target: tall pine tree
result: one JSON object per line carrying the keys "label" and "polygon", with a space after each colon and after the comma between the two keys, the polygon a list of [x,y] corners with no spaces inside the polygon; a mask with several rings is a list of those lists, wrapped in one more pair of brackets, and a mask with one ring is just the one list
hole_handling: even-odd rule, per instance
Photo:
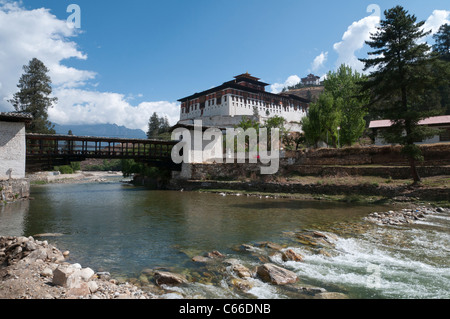
{"label": "tall pine tree", "polygon": [[28,132],[46,134],[55,134],[54,127],[48,119],[48,108],[52,107],[57,101],[57,97],[50,97],[52,92],[51,83],[51,79],[47,74],[49,71],[42,61],[34,57],[28,64],[23,66],[24,73],[21,77],[17,86],[21,90],[13,95],[13,99],[9,100],[17,112],[22,112],[29,113],[33,116],[33,120],[31,124],[27,129]]}
{"label": "tall pine tree", "polygon": [[448,80],[450,76],[450,24],[445,24],[440,27],[438,31],[433,37],[435,43],[433,46],[433,52],[439,57],[440,68],[435,71],[441,74],[447,74],[447,81],[442,81],[439,86],[439,88],[441,99],[441,104],[445,111],[447,115],[450,115],[450,81]]}
{"label": "tall pine tree", "polygon": [[448,24],[444,24],[439,28],[438,32],[434,35],[433,36],[434,41],[435,39],[435,44],[433,45],[433,49],[438,55],[439,53],[440,58],[448,62],[450,62],[450,25]]}
{"label": "tall pine tree", "polygon": [[427,43],[422,40],[431,32],[423,31],[424,21],[416,22],[416,17],[409,14],[402,6],[397,6],[384,12],[386,18],[381,21],[376,33],[371,34],[370,41],[365,42],[375,51],[367,53],[374,58],[360,59],[365,65],[365,70],[372,70],[368,79],[365,83],[363,89],[370,94],[369,110],[381,119],[391,120],[392,125],[383,132],[384,139],[390,143],[397,143],[403,146],[402,151],[409,161],[414,183],[420,182],[420,177],[417,171],[416,162],[424,159],[419,148],[415,143],[437,133],[431,129],[418,123],[422,120],[437,114],[440,110],[440,104],[437,89],[439,80],[433,70],[435,61]]}

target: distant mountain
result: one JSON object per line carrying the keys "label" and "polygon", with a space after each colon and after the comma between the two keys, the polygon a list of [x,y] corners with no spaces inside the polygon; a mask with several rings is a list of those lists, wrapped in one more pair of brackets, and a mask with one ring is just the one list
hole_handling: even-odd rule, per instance
{"label": "distant mountain", "polygon": [[119,126],[115,124],[105,124],[83,125],[60,125],[55,123],[55,128],[56,134],[60,134],[67,135],[70,129],[74,135],[81,136],[108,137],[119,138],[131,138],[146,139],[147,137],[145,132],[139,129],[130,129],[123,126]]}

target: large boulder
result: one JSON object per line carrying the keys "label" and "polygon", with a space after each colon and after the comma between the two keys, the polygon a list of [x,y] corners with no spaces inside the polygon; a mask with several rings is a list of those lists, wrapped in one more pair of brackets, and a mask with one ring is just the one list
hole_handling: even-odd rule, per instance
{"label": "large boulder", "polygon": [[78,264],[74,264],[70,265],[61,265],[56,268],[53,272],[53,278],[52,282],[54,285],[63,287],[69,289],[68,295],[75,296],[82,296],[90,294],[94,290],[92,284],[90,284],[90,280],[95,274],[93,270],[89,268],[83,268]]}
{"label": "large boulder", "polygon": [[298,279],[297,275],[293,272],[275,265],[270,263],[265,264],[257,268],[257,274],[263,281],[271,283],[277,285],[283,285],[293,283],[295,283]]}
{"label": "large boulder", "polygon": [[185,283],[187,283],[187,279],[182,275],[180,274],[170,273],[172,272],[157,271],[154,276],[156,284],[159,286],[164,285],[177,285]]}

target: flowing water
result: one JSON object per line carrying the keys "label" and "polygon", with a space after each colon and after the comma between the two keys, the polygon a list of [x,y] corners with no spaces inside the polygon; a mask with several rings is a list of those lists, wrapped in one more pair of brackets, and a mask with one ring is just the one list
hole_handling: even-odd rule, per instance
{"label": "flowing water", "polygon": [[[223,195],[194,192],[156,191],[125,185],[116,180],[103,183],[71,184],[53,184],[31,187],[34,200],[0,206],[0,235],[29,236],[45,233],[60,234],[45,239],[62,250],[70,250],[70,262],[77,262],[98,271],[109,271],[113,276],[142,279],[149,269],[164,269],[186,275],[191,282],[188,286],[171,288],[174,293],[190,298],[305,298],[299,287],[320,287],[332,292],[344,293],[351,298],[450,298],[450,213],[432,214],[412,225],[401,227],[368,225],[362,218],[375,211],[387,211],[393,207],[378,205],[363,205],[326,201],[313,201]],[[270,262],[296,272],[300,281],[292,287],[277,287],[253,278],[246,281],[247,289],[236,288],[237,277],[224,262],[205,264],[193,262],[191,258],[214,250],[220,252],[251,269],[266,262]],[[303,262],[283,261],[278,251],[262,246],[261,242],[271,242],[299,253],[304,257]],[[302,241],[298,235],[317,230],[329,235],[330,242],[326,245]]]}

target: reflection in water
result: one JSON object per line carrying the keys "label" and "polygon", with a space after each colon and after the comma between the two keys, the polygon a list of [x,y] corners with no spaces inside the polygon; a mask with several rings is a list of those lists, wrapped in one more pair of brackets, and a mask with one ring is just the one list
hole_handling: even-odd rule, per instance
{"label": "reflection in water", "polygon": [[7,205],[0,205],[0,236],[21,236],[25,233],[24,229],[29,210],[30,202],[28,201],[18,201],[18,202],[6,204]]}

